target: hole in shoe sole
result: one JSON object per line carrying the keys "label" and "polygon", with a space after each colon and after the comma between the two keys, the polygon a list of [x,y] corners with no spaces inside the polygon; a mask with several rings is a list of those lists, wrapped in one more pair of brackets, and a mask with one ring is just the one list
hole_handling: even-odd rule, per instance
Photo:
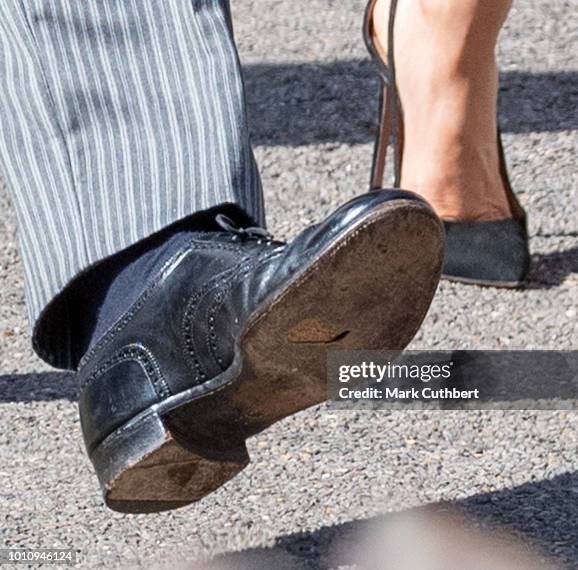
{"label": "hole in shoe sole", "polygon": [[301,322],[289,331],[287,337],[289,342],[294,343],[306,343],[325,344],[339,342],[349,335],[350,331],[339,328],[315,319],[308,319]]}

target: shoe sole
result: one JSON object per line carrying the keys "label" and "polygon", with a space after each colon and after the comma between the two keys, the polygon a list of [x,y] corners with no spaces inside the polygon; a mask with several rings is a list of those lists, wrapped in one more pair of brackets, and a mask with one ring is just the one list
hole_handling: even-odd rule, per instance
{"label": "shoe sole", "polygon": [[217,378],[173,397],[144,411],[105,439],[90,455],[100,479],[107,506],[116,511],[135,513],[157,512],[177,508],[198,501],[230,480],[250,462],[245,440],[282,419],[326,400],[326,351],[333,349],[377,349],[400,350],[407,346],[418,330],[427,312],[439,281],[443,260],[443,229],[437,217],[425,203],[413,200],[397,200],[385,203],[320,255],[312,265],[251,318],[240,340],[233,364]]}
{"label": "shoe sole", "polygon": [[462,277],[442,273],[441,279],[445,281],[470,285],[474,285],[482,287],[487,287],[505,289],[522,289],[527,288],[528,285],[527,280],[515,281],[499,281]]}

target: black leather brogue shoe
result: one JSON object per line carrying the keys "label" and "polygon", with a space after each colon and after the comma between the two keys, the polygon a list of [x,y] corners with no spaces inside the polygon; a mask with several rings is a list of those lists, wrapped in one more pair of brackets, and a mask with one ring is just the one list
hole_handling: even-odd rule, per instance
{"label": "black leather brogue shoe", "polygon": [[326,399],[326,354],[328,349],[402,349],[410,342],[425,316],[439,280],[443,259],[443,226],[428,205],[416,195],[398,190],[381,190],[355,198],[319,224],[308,228],[289,244],[275,241],[261,228],[239,228],[229,218],[217,217],[223,231],[199,232],[182,251],[172,258],[137,302],[84,357],[79,370],[81,423],[88,452],[97,472],[108,507],[124,512],[153,512],[179,507],[203,498],[243,469],[249,460],[244,440],[283,418]]}

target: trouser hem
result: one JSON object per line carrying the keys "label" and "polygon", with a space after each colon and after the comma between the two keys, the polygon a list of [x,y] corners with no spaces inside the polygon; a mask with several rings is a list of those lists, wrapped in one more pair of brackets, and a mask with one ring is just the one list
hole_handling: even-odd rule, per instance
{"label": "trouser hem", "polygon": [[86,299],[86,290],[80,295],[80,289],[89,287],[96,272],[106,270],[107,263],[117,256],[139,246],[143,241],[160,236],[164,233],[168,235],[180,229],[196,229],[199,225],[199,221],[215,215],[216,212],[223,213],[235,219],[242,225],[264,225],[264,221],[255,219],[241,206],[231,203],[224,203],[188,215],[156,231],[152,231],[140,239],[113,253],[80,268],[46,304],[32,324],[32,346],[36,354],[44,361],[55,368],[71,370],[76,370],[81,359],[84,345],[80,340],[78,332],[80,328],[79,321],[83,318],[83,314],[95,308],[84,306],[76,301],[80,298]]}

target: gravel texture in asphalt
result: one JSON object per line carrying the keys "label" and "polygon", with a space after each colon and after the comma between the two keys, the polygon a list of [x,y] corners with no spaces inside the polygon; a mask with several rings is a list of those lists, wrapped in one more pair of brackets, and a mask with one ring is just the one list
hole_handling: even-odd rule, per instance
{"label": "gravel texture in asphalt", "polygon": [[[230,483],[200,503],[168,514],[123,516],[105,509],[81,441],[73,377],[48,370],[30,351],[23,293],[23,278],[17,251],[15,220],[4,189],[0,201],[0,547],[70,547],[81,551],[82,568],[165,565],[220,555],[226,567],[328,568],[338,566],[333,552],[370,521],[388,521],[396,511],[419,511],[427,505],[451,504],[474,521],[525,535],[533,544],[569,567],[578,567],[578,421],[574,412],[336,412],[321,406],[285,420],[249,442],[252,464]],[[513,185],[529,214],[533,263],[530,287],[520,292],[442,283],[426,322],[412,345],[421,348],[526,348],[577,349],[578,237],[576,174],[578,69],[575,52],[578,6],[575,0],[517,0],[501,40],[501,121]],[[233,5],[238,42],[245,70],[252,129],[266,194],[269,228],[277,235],[288,238],[367,188],[378,83],[359,36],[364,0],[234,0]]]}

